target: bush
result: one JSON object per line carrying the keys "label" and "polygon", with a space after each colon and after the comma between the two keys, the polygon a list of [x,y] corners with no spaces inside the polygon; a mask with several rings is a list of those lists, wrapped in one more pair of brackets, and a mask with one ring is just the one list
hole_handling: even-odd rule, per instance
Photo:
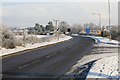
{"label": "bush", "polygon": [[10,29],[5,26],[0,27],[2,28],[2,47],[9,48],[15,48],[16,47],[15,43],[15,39],[13,33]]}
{"label": "bush", "polygon": [[38,43],[46,42],[50,41],[51,38],[46,37],[40,38],[36,37],[38,36],[31,36],[33,35],[26,37],[26,41],[25,39],[26,43],[33,43],[31,44]]}
{"label": "bush", "polygon": [[111,33],[112,39],[117,39],[119,37],[118,32],[117,30],[111,30]]}
{"label": "bush", "polygon": [[13,40],[14,39],[4,39],[3,43],[3,47],[8,48],[6,49],[11,48],[9,49],[15,48],[15,44]]}
{"label": "bush", "polygon": [[25,42],[28,43],[32,43],[32,44],[40,42],[39,41],[39,39],[35,36],[31,36],[33,35],[26,37],[26,38]]}
{"label": "bush", "polygon": [[15,45],[18,46],[24,46],[22,45],[23,43],[22,38],[15,37]]}

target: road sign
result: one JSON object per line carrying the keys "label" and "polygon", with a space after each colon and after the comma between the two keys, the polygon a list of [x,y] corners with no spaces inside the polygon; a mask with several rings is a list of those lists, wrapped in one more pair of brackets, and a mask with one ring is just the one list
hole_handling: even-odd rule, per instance
{"label": "road sign", "polygon": [[86,28],[86,34],[90,34],[90,28],[88,28],[90,27]]}

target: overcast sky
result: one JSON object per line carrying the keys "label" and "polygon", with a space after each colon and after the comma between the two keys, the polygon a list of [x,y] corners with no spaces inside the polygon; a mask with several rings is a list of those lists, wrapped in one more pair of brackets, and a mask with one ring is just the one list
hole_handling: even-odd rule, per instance
{"label": "overcast sky", "polygon": [[[74,2],[73,0],[67,1],[69,0],[59,2],[54,0],[53,0],[50,2],[47,0],[43,1],[39,0],[39,2],[36,0],[34,2],[31,0],[28,3],[28,0],[27,0],[20,2],[16,2],[15,0],[11,0],[11,2],[7,0],[3,2],[2,3],[2,9],[0,9],[0,16],[2,19],[2,23],[7,25],[11,27],[28,27],[35,26],[33,25],[37,22],[41,24],[45,25],[49,22],[47,21],[53,21],[53,19],[59,19],[60,21],[64,21],[69,22],[67,23],[71,25],[75,23],[80,24],[82,24],[92,22],[96,24],[100,23],[98,21],[99,17],[97,15],[93,15],[90,13],[100,13],[102,16],[102,25],[108,25],[108,5],[107,0],[101,0],[101,2],[92,0],[91,1],[86,0],[82,1],[75,0]],[[111,24],[116,25],[118,24],[118,0],[111,0]]]}

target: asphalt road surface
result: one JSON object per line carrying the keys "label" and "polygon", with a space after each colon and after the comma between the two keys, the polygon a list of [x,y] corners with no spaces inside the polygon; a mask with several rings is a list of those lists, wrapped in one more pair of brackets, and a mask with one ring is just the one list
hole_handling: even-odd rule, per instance
{"label": "asphalt road surface", "polygon": [[57,78],[64,74],[67,71],[74,65],[78,62],[77,61],[85,55],[90,54],[90,52],[93,48],[94,40],[90,39],[92,38],[87,38],[78,36],[74,36],[73,39],[60,43],[54,44],[55,45],[50,45],[45,47],[36,49],[29,52],[24,52],[26,53],[11,56],[3,58],[2,61],[2,70],[3,78]]}

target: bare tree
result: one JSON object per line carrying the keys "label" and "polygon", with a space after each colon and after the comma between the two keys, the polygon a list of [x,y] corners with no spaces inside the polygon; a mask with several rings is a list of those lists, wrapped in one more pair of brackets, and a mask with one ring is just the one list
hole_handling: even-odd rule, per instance
{"label": "bare tree", "polygon": [[59,23],[59,27],[61,32],[63,33],[67,32],[67,30],[68,26],[69,26],[67,22],[63,21]]}
{"label": "bare tree", "polygon": [[83,24],[84,28],[87,28],[88,27],[92,30],[101,30],[101,28],[95,24],[91,22],[89,23],[87,23]]}
{"label": "bare tree", "polygon": [[83,27],[79,24],[74,24],[70,27],[72,28],[72,33],[78,33],[83,30],[82,29]]}

